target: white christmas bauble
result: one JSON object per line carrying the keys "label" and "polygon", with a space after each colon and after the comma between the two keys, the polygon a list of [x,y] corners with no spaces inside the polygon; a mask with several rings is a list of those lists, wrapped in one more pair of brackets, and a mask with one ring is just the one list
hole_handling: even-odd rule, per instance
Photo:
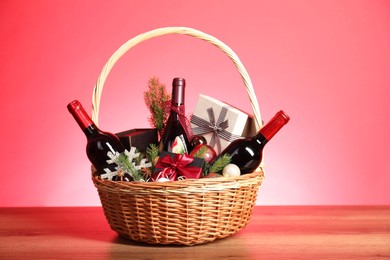
{"label": "white christmas bauble", "polygon": [[240,176],[241,172],[240,173],[240,169],[237,165],[233,164],[228,164],[223,168],[222,175],[225,177],[235,177]]}
{"label": "white christmas bauble", "polygon": [[166,178],[162,177],[164,178],[160,178],[155,181],[157,182],[166,182],[171,181],[167,178]]}

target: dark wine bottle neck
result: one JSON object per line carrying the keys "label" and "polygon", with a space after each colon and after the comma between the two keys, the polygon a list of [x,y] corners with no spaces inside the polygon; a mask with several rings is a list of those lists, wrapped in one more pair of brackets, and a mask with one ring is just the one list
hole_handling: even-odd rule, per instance
{"label": "dark wine bottle neck", "polygon": [[99,129],[97,128],[95,124],[93,124],[83,129],[83,131],[87,137],[87,138],[95,135],[99,133]]}
{"label": "dark wine bottle neck", "polygon": [[182,78],[176,78],[173,80],[172,89],[172,106],[177,106],[184,105],[185,87],[185,80]]}
{"label": "dark wine bottle neck", "polygon": [[80,103],[79,101],[75,100],[70,103],[69,103],[67,107],[70,113],[71,113],[78,124],[83,131],[88,128],[92,128],[89,131],[88,129],[89,133],[93,129],[98,129],[83,107]]}
{"label": "dark wine bottle neck", "polygon": [[173,105],[171,106],[171,110],[170,112],[171,116],[178,117],[181,115],[185,116],[185,109],[184,105]]}
{"label": "dark wine bottle neck", "polygon": [[261,132],[258,132],[252,139],[252,141],[254,141],[259,144],[263,146],[269,141]]}

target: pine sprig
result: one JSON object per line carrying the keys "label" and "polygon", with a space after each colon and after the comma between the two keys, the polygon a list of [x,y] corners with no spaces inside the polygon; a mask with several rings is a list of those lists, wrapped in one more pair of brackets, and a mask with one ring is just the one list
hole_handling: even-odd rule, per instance
{"label": "pine sprig", "polygon": [[202,158],[204,158],[204,156],[208,151],[208,147],[206,146],[201,146],[193,155],[193,157]]}
{"label": "pine sprig", "polygon": [[219,158],[212,164],[208,170],[211,173],[216,173],[222,171],[225,166],[231,162],[231,156],[227,154],[225,154]]}
{"label": "pine sprig", "polygon": [[153,162],[152,163],[153,166],[156,159],[159,155],[159,151],[157,145],[152,143],[153,144],[150,144],[148,148],[146,150],[146,156],[149,162]]}
{"label": "pine sprig", "polygon": [[203,177],[209,174],[210,173],[209,168],[210,170],[210,164],[209,163],[205,163],[205,164],[202,170],[202,175]]}
{"label": "pine sprig", "polygon": [[134,158],[136,165],[139,165],[142,161],[144,158],[144,154],[140,152],[137,150],[136,149],[136,153],[138,153],[138,156]]}
{"label": "pine sprig", "polygon": [[120,153],[118,157],[115,158],[115,163],[119,165],[123,170],[131,175],[135,181],[144,181],[143,175],[138,171],[125,153]]}
{"label": "pine sprig", "polygon": [[151,77],[148,82],[148,90],[144,92],[144,99],[145,103],[151,114],[149,118],[150,123],[154,127],[161,133],[163,131],[164,125],[169,115],[169,111],[166,110],[166,105],[171,98],[170,94],[166,90],[165,85],[161,83],[157,77]]}

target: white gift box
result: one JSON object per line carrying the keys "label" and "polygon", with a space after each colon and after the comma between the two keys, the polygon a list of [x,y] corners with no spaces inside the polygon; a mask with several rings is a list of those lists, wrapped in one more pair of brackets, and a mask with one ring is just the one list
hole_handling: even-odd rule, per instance
{"label": "white gift box", "polygon": [[218,154],[222,151],[234,140],[244,137],[252,136],[256,133],[254,121],[252,116],[215,98],[200,94],[191,118],[191,126],[194,135],[201,135],[205,137],[209,145],[213,147]]}

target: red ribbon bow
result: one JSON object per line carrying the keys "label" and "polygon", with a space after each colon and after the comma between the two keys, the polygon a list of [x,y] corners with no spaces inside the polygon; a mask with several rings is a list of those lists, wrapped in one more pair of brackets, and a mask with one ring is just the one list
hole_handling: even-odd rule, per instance
{"label": "red ribbon bow", "polygon": [[160,171],[155,173],[151,176],[152,181],[156,181],[161,178],[166,178],[172,181],[176,181],[180,175],[189,179],[199,179],[202,172],[202,168],[191,166],[187,166],[194,161],[194,157],[187,154],[171,154],[171,156],[168,154],[159,159],[156,165],[156,169],[163,169]]}

